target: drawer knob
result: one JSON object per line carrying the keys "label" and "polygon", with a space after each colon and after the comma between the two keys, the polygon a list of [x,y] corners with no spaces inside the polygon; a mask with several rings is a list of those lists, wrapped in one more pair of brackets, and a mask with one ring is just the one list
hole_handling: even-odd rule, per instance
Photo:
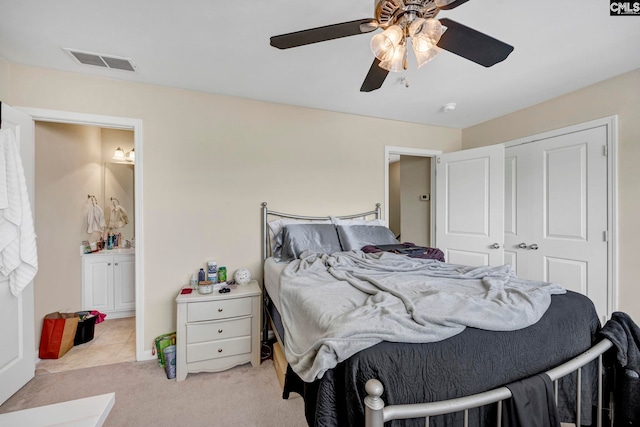
{"label": "drawer knob", "polygon": [[220,353],[223,351],[220,347],[218,350],[219,354]]}
{"label": "drawer knob", "polygon": [[223,308],[218,308],[218,312],[222,312],[223,310]]}
{"label": "drawer knob", "polygon": [[223,331],[223,329],[218,329],[218,333],[222,333]]}

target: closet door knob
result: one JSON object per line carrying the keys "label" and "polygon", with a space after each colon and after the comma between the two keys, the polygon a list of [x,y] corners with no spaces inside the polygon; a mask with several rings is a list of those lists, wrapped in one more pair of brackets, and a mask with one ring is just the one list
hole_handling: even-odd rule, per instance
{"label": "closet door knob", "polygon": [[529,248],[528,247],[528,245],[526,243],[522,243],[518,245],[518,248],[525,249]]}
{"label": "closet door knob", "polygon": [[529,249],[534,250],[538,250],[539,248],[540,247],[536,244],[533,244],[529,246]]}
{"label": "closet door knob", "polygon": [[490,248],[493,249],[500,249],[500,245],[499,243],[495,243],[491,245]]}

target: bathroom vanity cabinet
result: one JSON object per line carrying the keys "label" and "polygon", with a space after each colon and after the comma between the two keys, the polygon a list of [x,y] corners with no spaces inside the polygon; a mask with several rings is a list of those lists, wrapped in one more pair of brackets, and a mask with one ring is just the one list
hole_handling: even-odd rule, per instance
{"label": "bathroom vanity cabinet", "polygon": [[135,258],[134,249],[113,251],[105,250],[95,253],[83,255],[82,265],[83,283],[83,310],[96,310],[109,315],[109,319],[135,316]]}

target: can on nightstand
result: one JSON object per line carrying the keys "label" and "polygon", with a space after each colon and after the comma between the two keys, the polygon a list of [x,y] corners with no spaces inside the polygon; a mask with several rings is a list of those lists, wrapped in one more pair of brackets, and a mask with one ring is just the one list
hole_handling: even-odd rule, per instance
{"label": "can on nightstand", "polygon": [[225,266],[220,266],[222,267],[219,267],[217,275],[218,275],[218,283],[222,283],[226,282],[227,278],[227,271]]}

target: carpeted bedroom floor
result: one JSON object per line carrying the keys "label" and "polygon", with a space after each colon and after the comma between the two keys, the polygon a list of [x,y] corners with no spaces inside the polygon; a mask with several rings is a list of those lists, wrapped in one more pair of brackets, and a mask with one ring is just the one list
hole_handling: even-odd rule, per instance
{"label": "carpeted bedroom floor", "polygon": [[39,374],[0,407],[0,413],[16,411],[115,391],[115,404],[103,426],[110,427],[139,427],[144,426],[165,427],[233,426],[252,427],[306,427],[303,399],[293,392],[288,400],[283,400],[272,360],[267,359],[257,369],[247,364],[222,372],[189,374],[185,381],[168,380],[156,361],[127,362],[55,373]]}

